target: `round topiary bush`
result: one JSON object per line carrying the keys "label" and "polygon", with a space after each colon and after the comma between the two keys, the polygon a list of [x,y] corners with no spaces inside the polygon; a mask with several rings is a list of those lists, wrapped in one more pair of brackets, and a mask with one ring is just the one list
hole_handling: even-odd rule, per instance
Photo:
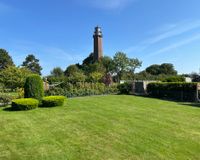
{"label": "round topiary bush", "polygon": [[35,99],[31,98],[24,98],[20,99],[17,99],[12,101],[12,110],[29,110],[37,108],[39,104],[39,101]]}
{"label": "round topiary bush", "polygon": [[42,100],[42,107],[49,107],[62,106],[63,105],[66,98],[67,97],[61,96],[46,96],[48,97],[44,97]]}
{"label": "round topiary bush", "polygon": [[25,82],[24,89],[24,97],[27,98],[34,98],[40,101],[41,101],[43,96],[44,96],[44,93],[43,82],[40,76],[38,75],[34,75],[36,74],[32,75],[31,75],[27,77]]}

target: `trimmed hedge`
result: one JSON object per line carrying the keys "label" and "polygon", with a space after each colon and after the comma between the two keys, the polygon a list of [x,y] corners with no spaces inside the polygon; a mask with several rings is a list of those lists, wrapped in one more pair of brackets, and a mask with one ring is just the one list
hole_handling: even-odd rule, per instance
{"label": "trimmed hedge", "polygon": [[17,99],[12,101],[12,110],[29,110],[37,108],[39,104],[39,101],[35,99],[31,98],[24,98],[20,99]]}
{"label": "trimmed hedge", "polygon": [[62,106],[63,105],[66,98],[67,97],[61,96],[46,96],[48,97],[44,97],[42,100],[42,106],[40,107],[49,107]]}
{"label": "trimmed hedge", "polygon": [[26,78],[26,81],[24,87],[24,97],[27,98],[34,98],[40,101],[41,101],[43,96],[44,96],[44,93],[43,82],[40,76],[35,74],[31,75]]}
{"label": "trimmed hedge", "polygon": [[196,87],[197,83],[183,83],[179,82],[175,83],[169,83],[165,82],[167,83],[152,83],[148,84],[147,89],[147,93],[148,91],[149,96],[158,98],[162,98],[175,100],[182,101],[196,101]]}
{"label": "trimmed hedge", "polygon": [[132,84],[130,83],[125,83],[123,84],[119,84],[117,87],[119,91],[120,94],[130,94],[132,91]]}

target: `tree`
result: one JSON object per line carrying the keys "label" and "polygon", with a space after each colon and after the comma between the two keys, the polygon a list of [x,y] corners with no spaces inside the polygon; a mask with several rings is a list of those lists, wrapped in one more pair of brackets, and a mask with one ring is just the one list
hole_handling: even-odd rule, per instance
{"label": "tree", "polygon": [[190,78],[191,77],[193,82],[200,82],[200,75],[197,73],[193,72],[190,74]]}
{"label": "tree", "polygon": [[68,80],[73,83],[77,82],[81,82],[85,81],[86,77],[83,72],[83,71],[78,68],[77,65],[70,65],[70,67],[69,65],[65,71],[65,76],[67,76]]}
{"label": "tree", "polygon": [[102,79],[103,78],[103,74],[100,72],[92,72],[90,75],[90,77],[93,83],[94,82],[100,82]]}
{"label": "tree", "polygon": [[155,64],[150,66],[146,68],[146,72],[151,74],[152,75],[158,75],[162,74],[165,75],[177,75],[177,71],[175,70],[173,64],[168,63],[164,63],[160,65]]}
{"label": "tree", "polygon": [[21,68],[13,66],[10,66],[6,68],[0,72],[0,83],[5,84],[3,85],[7,88],[14,89],[19,88],[23,88],[26,78],[31,74],[31,71],[25,68]]}
{"label": "tree", "polygon": [[88,57],[83,60],[83,65],[87,65],[95,63],[94,62],[94,57],[92,52]]}
{"label": "tree", "polygon": [[77,65],[71,65],[69,66],[68,66],[64,72],[65,76],[70,76],[74,74],[76,72],[81,72],[79,68],[78,69]]}
{"label": "tree", "polygon": [[0,49],[0,70],[7,68],[9,66],[14,66],[14,65],[13,61],[11,57],[7,51],[3,49]]}
{"label": "tree", "polygon": [[60,77],[64,76],[64,74],[63,70],[59,67],[55,67],[51,72],[51,75],[55,77]]}
{"label": "tree", "polygon": [[162,74],[171,75],[177,75],[177,72],[174,68],[173,64],[168,63],[164,63],[160,65],[160,71]]}
{"label": "tree", "polygon": [[155,64],[153,65],[152,65],[146,68],[146,72],[152,75],[157,75],[161,74],[160,67],[160,65]]}
{"label": "tree", "polygon": [[86,78],[86,77],[83,72],[74,72],[73,74],[68,77],[68,81],[72,83],[81,82],[85,82]]}
{"label": "tree", "polygon": [[106,70],[106,73],[109,73],[110,71],[110,73],[114,71],[114,64],[112,58],[108,57],[109,56],[105,56],[101,59],[100,63],[102,63]]}
{"label": "tree", "polygon": [[142,61],[140,61],[136,58],[130,58],[129,61],[129,68],[131,72],[135,73],[135,71],[136,69],[141,67],[142,65]]}
{"label": "tree", "polygon": [[41,72],[42,68],[39,63],[39,60],[35,58],[36,57],[32,54],[31,54],[29,55],[28,55],[22,65],[22,66],[27,68],[34,73],[37,74],[41,75]]}
{"label": "tree", "polygon": [[118,83],[120,81],[122,76],[125,71],[127,71],[129,64],[129,60],[125,53],[121,52],[117,52],[114,57],[113,60],[114,65],[114,69],[117,74],[118,79]]}
{"label": "tree", "polygon": [[134,79],[134,74],[136,69],[141,67],[142,66],[142,62],[140,61],[136,58],[130,58],[129,61],[129,73],[131,78]]}

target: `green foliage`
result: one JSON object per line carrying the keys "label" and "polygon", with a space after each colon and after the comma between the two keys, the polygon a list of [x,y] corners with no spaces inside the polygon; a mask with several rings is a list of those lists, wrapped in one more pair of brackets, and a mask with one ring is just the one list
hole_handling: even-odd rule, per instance
{"label": "green foliage", "polygon": [[200,82],[200,74],[194,72],[189,75],[192,79],[193,82]]}
{"label": "green foliage", "polygon": [[35,58],[36,57],[32,54],[28,55],[22,65],[22,66],[28,68],[31,72],[32,70],[32,73],[41,75],[41,72],[42,68],[39,63],[39,60]]}
{"label": "green foliage", "polygon": [[0,70],[2,70],[8,67],[9,66],[14,66],[14,65],[13,61],[11,57],[7,51],[3,49],[0,49]]}
{"label": "green foliage", "polygon": [[40,76],[38,75],[31,75],[27,77],[24,87],[24,97],[27,98],[34,98],[40,101],[41,101],[44,94],[43,83],[43,82]]}
{"label": "green foliage", "polygon": [[68,81],[67,77],[63,76],[59,77],[51,76],[51,75],[46,77],[42,80],[46,80],[46,78],[50,85],[51,84],[57,83],[61,82]]}
{"label": "green foliage", "polygon": [[146,68],[146,72],[152,75],[158,75],[162,74],[167,75],[177,75],[177,71],[175,70],[173,64],[168,63],[164,63],[160,65],[155,64],[150,66]]}
{"label": "green foliage", "polygon": [[83,60],[83,65],[87,65],[86,66],[90,64],[93,64],[94,63],[94,59],[93,54],[92,52],[88,57]]}
{"label": "green foliage", "polygon": [[169,77],[168,77],[162,80],[162,82],[185,82],[185,77],[181,76],[171,76]]}
{"label": "green foliage", "polygon": [[148,94],[153,97],[162,98],[170,99],[174,100],[185,101],[195,101],[196,99],[196,83],[183,83],[179,82],[173,83],[167,83],[162,82],[164,83],[152,83],[148,84],[147,89]]}
{"label": "green foliage", "polygon": [[92,79],[89,79],[93,82],[100,82],[102,80],[103,76],[104,75],[100,72],[93,72],[90,74],[90,78]]}
{"label": "green foliage", "polygon": [[50,96],[51,95],[61,95],[69,97],[74,97],[87,96],[96,95],[113,94],[117,94],[118,92],[117,85],[114,84],[110,86],[107,86],[103,83],[98,83],[78,82],[76,83],[69,83],[63,84],[59,87],[56,87],[51,89],[47,91],[46,90],[46,95]]}
{"label": "green foliage", "polygon": [[53,68],[53,70],[51,72],[51,76],[57,77],[61,77],[64,76],[64,71],[59,67],[55,67],[57,68]]}
{"label": "green foliage", "polygon": [[161,74],[160,67],[160,65],[155,64],[153,65],[152,65],[148,67],[147,67],[145,71],[147,72],[145,73],[148,73],[152,75],[157,75]]}
{"label": "green foliage", "polygon": [[77,65],[70,65],[70,67],[69,65],[65,71],[65,76],[67,76],[69,82],[73,83],[80,82],[84,82],[86,78],[86,77],[81,69],[79,69]]}
{"label": "green foliage", "polygon": [[120,81],[122,76],[123,72],[127,71],[129,62],[129,60],[125,53],[121,52],[117,52],[114,57],[113,60],[115,68],[114,67],[116,74],[117,72],[118,77],[118,81]]}
{"label": "green foliage", "polygon": [[1,71],[0,72],[0,82],[4,84],[5,87],[13,90],[18,88],[22,88],[24,85],[26,79],[31,73],[28,69],[24,68],[21,68],[13,66],[10,66],[5,69]]}
{"label": "green foliage", "polygon": [[7,106],[12,100],[12,96],[4,94],[0,94],[0,106]]}
{"label": "green foliage", "polygon": [[49,107],[62,106],[63,105],[66,98],[67,97],[61,96],[50,96],[46,97],[43,97],[42,102],[42,107]]}
{"label": "green foliage", "polygon": [[130,83],[122,83],[124,84],[119,84],[118,87],[119,93],[122,94],[130,94],[132,91],[132,84]]}
{"label": "green foliage", "polygon": [[77,72],[81,72],[81,71],[78,67],[77,65],[71,65],[67,67],[64,73],[65,73],[65,76],[70,76]]}
{"label": "green foliage", "polygon": [[169,77],[166,75],[161,75],[163,74],[157,75],[153,75],[145,71],[141,71],[141,72],[135,74],[134,79],[137,80],[159,80]]}
{"label": "green foliage", "polygon": [[137,68],[141,67],[142,63],[143,62],[139,61],[136,57],[136,59],[132,58],[128,58],[125,53],[121,52],[117,52],[114,57],[113,60],[114,65],[114,69],[117,74],[118,83],[122,78],[122,76],[125,80],[127,78],[124,78],[125,74],[127,77],[127,73],[129,75],[129,79],[133,79],[134,77],[134,73],[136,69]]}
{"label": "green foliage", "polygon": [[[103,76],[106,72],[106,69],[101,62],[95,62],[95,63],[87,65],[84,65],[83,68],[84,74],[89,77],[91,73],[95,72],[98,73],[96,72],[103,74]],[[92,81],[92,79],[89,79],[92,77],[88,78],[87,77],[87,81],[93,82]]]}
{"label": "green foliage", "polygon": [[111,57],[105,56],[101,59],[100,63],[101,63],[104,67],[106,71],[106,73],[112,73],[114,70],[114,63]]}
{"label": "green foliage", "polygon": [[24,98],[20,99],[17,99],[12,101],[12,110],[29,110],[37,108],[39,104],[39,101],[35,99],[31,98]]}
{"label": "green foliage", "polygon": [[130,58],[129,61],[129,70],[131,74],[132,72],[132,80],[134,78],[134,74],[136,69],[141,67],[142,65],[142,61],[140,61],[136,58]]}
{"label": "green foliage", "polygon": [[17,91],[16,89],[18,96],[18,98],[24,98],[24,88],[17,88]]}

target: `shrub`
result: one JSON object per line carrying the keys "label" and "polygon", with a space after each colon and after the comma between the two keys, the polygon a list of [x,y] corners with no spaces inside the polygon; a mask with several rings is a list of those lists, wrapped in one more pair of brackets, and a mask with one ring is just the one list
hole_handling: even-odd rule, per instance
{"label": "shrub", "polygon": [[39,104],[39,101],[35,99],[31,98],[23,98],[21,99],[17,99],[12,101],[12,109],[15,110],[29,110],[37,108]]}
{"label": "shrub", "polygon": [[44,94],[43,82],[40,76],[35,74],[33,75],[31,75],[27,77],[25,82],[24,89],[24,97],[27,98],[34,98],[40,101],[41,101]]}
{"label": "shrub", "polygon": [[196,99],[196,83],[184,83],[178,82],[180,83],[152,83],[148,84],[147,89],[148,94],[153,97],[162,98],[170,99],[174,100],[185,101],[195,101]]}
{"label": "shrub", "polygon": [[132,84],[130,83],[123,83],[125,84],[120,84],[118,85],[118,89],[120,94],[130,94],[132,90]]}
{"label": "shrub", "polygon": [[185,77],[181,76],[171,76],[169,77],[168,77],[162,80],[162,82],[185,82]]}
{"label": "shrub", "polygon": [[9,104],[12,100],[12,97],[8,95],[0,95],[0,104],[1,106],[5,106]]}
{"label": "shrub", "polygon": [[61,86],[59,87],[50,88],[50,90],[46,91],[45,94],[46,96],[57,95],[62,95],[68,97],[78,97],[85,96],[96,95],[113,94],[117,94],[118,92],[118,90],[117,85],[114,84],[110,86],[107,86],[103,83],[94,83],[82,82],[78,82],[73,84],[69,83],[61,84]]}
{"label": "shrub", "polygon": [[17,88],[17,91],[16,89],[18,96],[18,98],[24,98],[24,88]]}
{"label": "shrub", "polygon": [[61,96],[47,96],[49,97],[44,97],[42,100],[42,107],[49,107],[62,106],[63,105],[66,98],[67,97]]}

